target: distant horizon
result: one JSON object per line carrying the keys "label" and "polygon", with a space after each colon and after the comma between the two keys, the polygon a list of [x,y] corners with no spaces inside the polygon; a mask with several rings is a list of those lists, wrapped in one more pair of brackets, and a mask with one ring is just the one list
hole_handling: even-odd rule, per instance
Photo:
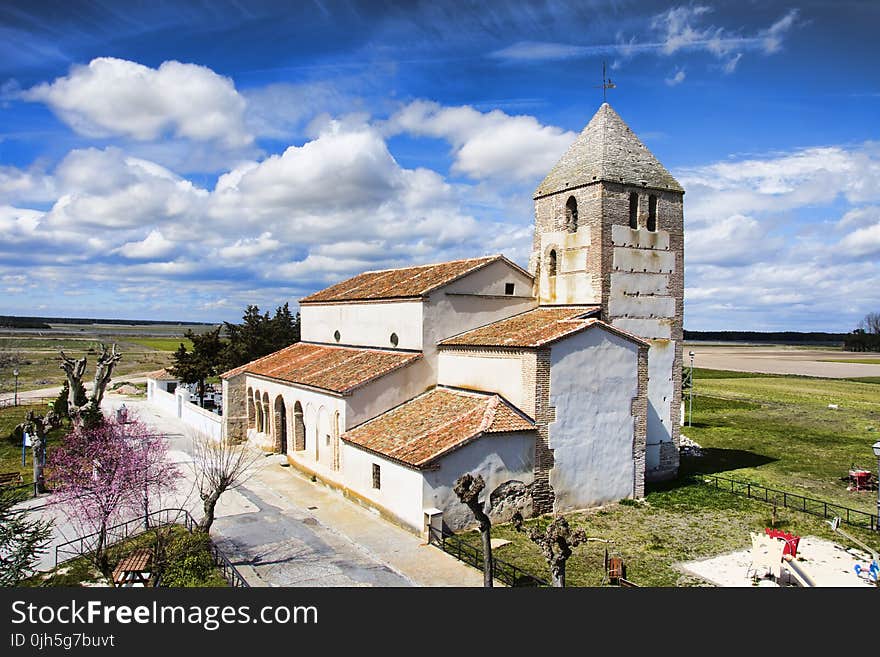
{"label": "distant horizon", "polygon": [[532,247],[533,191],[603,103],[603,65],[613,85],[606,100],[685,189],[685,321],[699,331],[750,325],[758,330],[851,331],[867,313],[880,311],[880,154],[876,120],[880,113],[880,48],[873,33],[880,20],[880,4],[774,0],[745,7],[713,0],[690,3],[655,0],[511,2],[381,3],[364,0],[330,0],[291,7],[273,0],[205,3],[185,0],[167,4],[43,3],[7,0],[0,7],[0,313],[33,313],[210,318],[236,322],[249,302],[271,310],[279,298],[293,301],[361,272],[498,253],[523,266]]}
{"label": "distant horizon", "polygon": [[[177,325],[220,325],[230,320],[207,321],[165,320],[149,319],[66,317],[27,315],[17,315],[16,314],[0,314],[0,319],[7,317],[18,319],[27,319],[40,321],[72,324],[80,323],[121,324],[147,325],[152,324]],[[855,327],[849,331],[827,331],[819,330],[801,331],[786,329],[770,330],[730,329],[696,330],[685,328],[684,331],[688,333],[739,333],[760,335],[761,334],[780,334],[784,333],[796,335],[821,334],[832,335],[845,335],[852,332]],[[270,314],[277,307],[284,304],[278,304],[269,309]],[[13,329],[16,327],[5,327],[0,324],[0,329]],[[266,309],[261,308],[261,312],[266,312]],[[298,305],[295,312],[299,312]]]}

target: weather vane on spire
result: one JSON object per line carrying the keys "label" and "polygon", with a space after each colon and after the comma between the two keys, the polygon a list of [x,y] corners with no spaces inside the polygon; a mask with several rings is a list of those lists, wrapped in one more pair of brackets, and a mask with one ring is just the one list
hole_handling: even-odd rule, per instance
{"label": "weather vane on spire", "polygon": [[603,102],[607,102],[607,90],[616,88],[616,86],[611,79],[606,76],[606,64],[603,60],[603,72],[602,85],[598,85],[593,88],[602,88],[603,92]]}

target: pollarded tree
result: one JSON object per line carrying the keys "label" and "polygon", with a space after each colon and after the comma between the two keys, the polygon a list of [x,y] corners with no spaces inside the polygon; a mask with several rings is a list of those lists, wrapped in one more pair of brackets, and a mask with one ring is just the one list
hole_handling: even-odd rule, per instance
{"label": "pollarded tree", "polygon": [[113,344],[110,350],[101,342],[101,353],[97,361],[93,386],[84,405],[80,393],[83,388],[82,380],[87,364],[87,356],[75,360],[68,357],[61,351],[61,367],[65,372],[68,383],[68,414],[76,427],[84,423],[89,426],[97,425],[102,419],[100,406],[104,393],[112,375],[112,371],[116,364],[123,356],[117,352],[117,345]]}
{"label": "pollarded tree", "polygon": [[0,487],[0,587],[10,587],[17,586],[21,580],[28,576],[44,551],[51,535],[51,523],[40,519],[28,519],[29,510],[15,506],[27,496],[23,492],[7,487]]}
{"label": "pollarded tree", "polygon": [[512,519],[513,524],[516,531],[526,533],[531,540],[539,547],[550,569],[553,587],[565,587],[567,561],[572,554],[572,549],[582,543],[592,540],[606,542],[601,539],[589,539],[583,529],[572,530],[564,517],[558,516],[553,519],[543,532],[534,527],[526,529],[523,522],[523,516],[517,510]]}
{"label": "pollarded tree", "polygon": [[38,415],[31,409],[27,414],[24,422],[20,423],[16,429],[16,434],[27,433],[31,442],[33,462],[33,479],[36,489],[36,493],[45,493],[44,465],[46,458],[46,448],[49,432],[61,426],[61,416],[52,410],[44,415]]}
{"label": "pollarded tree", "polygon": [[481,475],[474,476],[468,473],[459,477],[454,486],[454,491],[461,503],[465,504],[471,511],[478,522],[482,540],[484,587],[493,587],[494,571],[491,542],[491,521],[484,509],[483,503],[479,501],[479,496],[485,487],[485,483]]}
{"label": "pollarded tree", "polygon": [[62,444],[51,453],[47,465],[48,475],[53,491],[50,503],[61,508],[82,536],[96,533],[92,546],[95,565],[105,574],[109,574],[106,556],[107,529],[117,522],[141,515],[147,507],[149,497],[174,488],[180,474],[176,466],[167,459],[167,445],[163,437],[152,432],[146,425],[129,416],[122,419],[109,418],[96,427],[78,426],[64,438]]}
{"label": "pollarded tree", "polygon": [[252,473],[255,463],[261,456],[259,452],[249,450],[245,444],[233,444],[225,440],[216,441],[201,434],[196,434],[193,439],[192,464],[195,486],[203,503],[204,515],[198,527],[208,534],[215,519],[215,509],[221,495],[226,491],[235,489],[244,484]]}

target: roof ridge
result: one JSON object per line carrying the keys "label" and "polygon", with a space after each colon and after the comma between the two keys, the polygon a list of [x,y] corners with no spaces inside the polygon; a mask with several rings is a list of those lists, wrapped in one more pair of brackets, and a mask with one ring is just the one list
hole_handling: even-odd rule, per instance
{"label": "roof ridge", "polygon": [[406,269],[420,269],[434,267],[441,265],[480,260],[490,258],[500,257],[503,254],[494,254],[492,255],[488,255],[469,258],[463,258],[452,260],[429,263],[418,265],[413,265],[374,270],[366,270],[360,273],[362,274],[371,274],[405,270]]}

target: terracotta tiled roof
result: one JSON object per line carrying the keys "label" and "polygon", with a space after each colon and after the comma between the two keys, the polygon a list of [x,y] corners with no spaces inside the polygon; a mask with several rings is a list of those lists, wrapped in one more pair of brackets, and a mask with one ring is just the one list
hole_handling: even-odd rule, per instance
{"label": "terracotta tiled roof", "polygon": [[330,346],[299,342],[279,351],[221,374],[221,378],[228,378],[245,372],[341,393],[345,393],[421,358],[421,353],[414,353]]}
{"label": "terracotta tiled roof", "polygon": [[172,375],[165,369],[160,369],[160,370],[149,372],[144,374],[145,378],[157,380],[177,380],[177,377]]}
{"label": "terracotta tiled roof", "polygon": [[585,328],[598,320],[584,318],[599,314],[599,306],[544,306],[483,326],[447,339],[441,342],[441,346],[492,346],[536,348],[555,341]]}
{"label": "terracotta tiled roof", "polygon": [[455,280],[494,261],[504,259],[500,254],[480,258],[455,261],[397,269],[365,272],[301,299],[299,303],[383,299],[420,297],[437,288]]}
{"label": "terracotta tiled roof", "polygon": [[349,443],[417,468],[426,467],[443,455],[486,433],[499,433],[533,430],[533,422],[496,394],[467,392],[438,387],[344,433],[341,438]]}

